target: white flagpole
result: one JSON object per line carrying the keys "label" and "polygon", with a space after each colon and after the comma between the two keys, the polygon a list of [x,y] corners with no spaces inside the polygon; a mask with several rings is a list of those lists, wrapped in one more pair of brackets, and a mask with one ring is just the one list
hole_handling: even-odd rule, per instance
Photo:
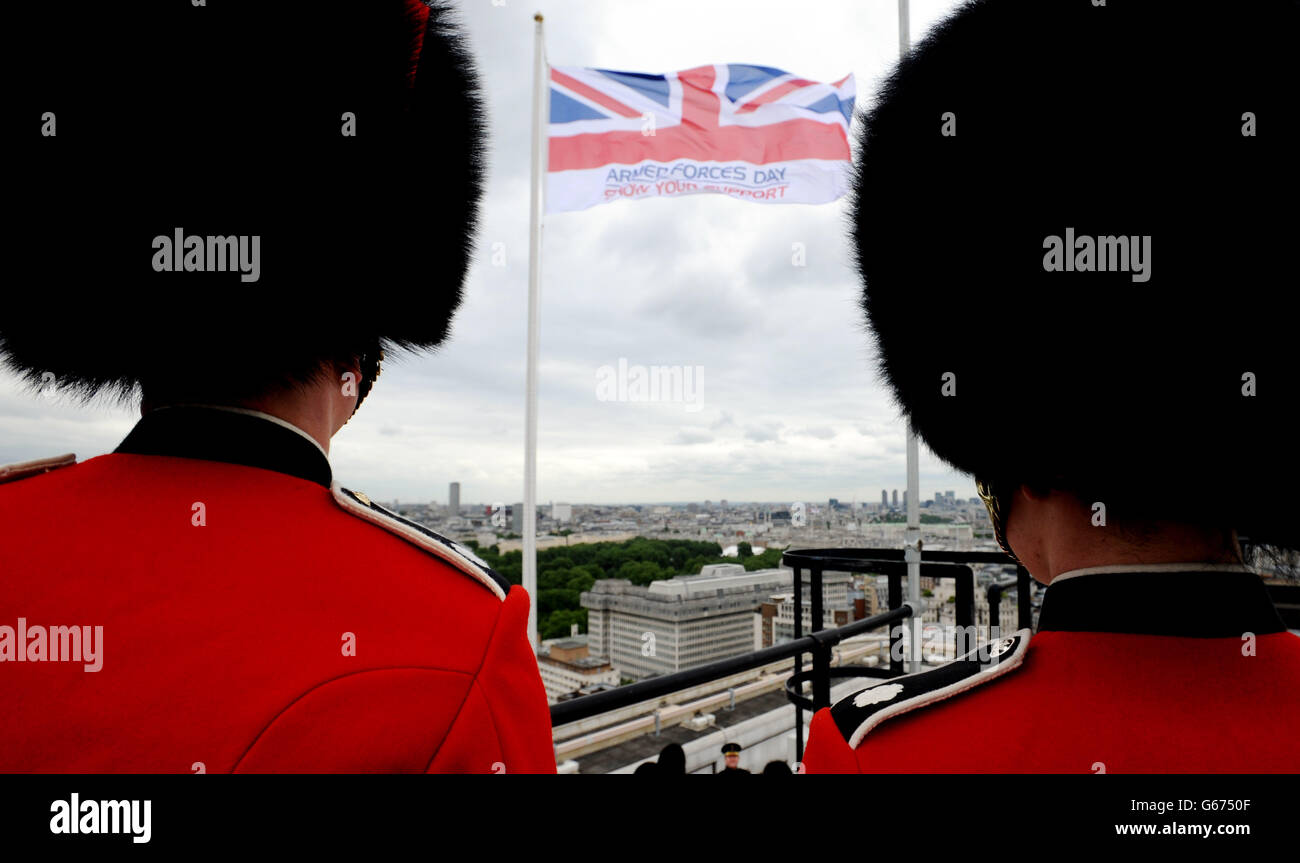
{"label": "white flagpole", "polygon": [[[908,575],[908,598],[915,608],[920,608],[921,599],[919,582],[921,557],[919,518],[919,449],[916,435],[909,421],[906,432],[907,508],[907,525],[905,539],[905,557]],[[921,671],[921,655],[923,620],[919,617],[913,617],[909,622],[911,648],[908,672],[913,673]],[[899,30],[899,61],[910,51],[910,31],[909,0],[898,0]]]}
{"label": "white flagpole", "polygon": [[547,166],[547,129],[549,113],[549,77],[545,49],[542,13],[534,14],[535,26],[535,46],[531,181],[528,321],[527,348],[525,457],[522,579],[530,600],[528,628],[530,641],[536,651],[539,646],[537,619],[536,519],[536,470],[538,359],[539,351],[539,298],[544,202],[544,188]]}

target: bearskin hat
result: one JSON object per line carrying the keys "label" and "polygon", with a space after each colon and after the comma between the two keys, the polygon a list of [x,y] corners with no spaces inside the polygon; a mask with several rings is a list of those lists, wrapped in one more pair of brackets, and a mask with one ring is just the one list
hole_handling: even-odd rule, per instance
{"label": "bearskin hat", "polygon": [[11,33],[28,47],[28,77],[16,97],[27,111],[20,155],[11,165],[14,210],[9,297],[0,320],[0,359],[35,385],[50,384],[75,394],[178,391],[245,396],[313,376],[323,362],[389,351],[434,349],[446,337],[466,273],[483,181],[485,122],[477,78],[465,44],[446,5],[412,0],[319,0],[309,3],[226,0],[207,3],[143,2],[91,9],[59,3],[22,4],[11,18]]}
{"label": "bearskin hat", "polygon": [[1106,505],[1112,517],[1162,517],[1232,527],[1254,537],[1295,538],[1296,436],[1291,415],[1300,398],[1294,267],[1297,135],[1299,4],[1290,0],[1160,3],[1131,0],[975,0],[936,26],[890,74],[861,123],[850,231],[863,286],[862,305],[878,350],[879,371],[914,430],[940,458],[986,482],[1067,489]]}

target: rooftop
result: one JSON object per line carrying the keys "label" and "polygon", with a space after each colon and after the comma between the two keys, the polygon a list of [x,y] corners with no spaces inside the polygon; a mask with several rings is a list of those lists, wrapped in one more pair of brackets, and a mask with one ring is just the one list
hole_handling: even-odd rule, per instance
{"label": "rooftop", "polygon": [[696,732],[681,724],[663,729],[659,735],[647,734],[577,758],[580,773],[606,773],[647,758],[655,758],[664,747],[671,743],[685,744],[698,738],[715,734],[720,730],[776,709],[792,707],[783,690],[776,690],[738,703],[734,709],[721,708],[714,711],[715,725]]}

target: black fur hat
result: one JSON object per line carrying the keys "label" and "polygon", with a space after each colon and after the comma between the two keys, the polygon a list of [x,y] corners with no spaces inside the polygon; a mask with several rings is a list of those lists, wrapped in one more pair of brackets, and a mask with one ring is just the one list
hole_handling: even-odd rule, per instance
{"label": "black fur hat", "polygon": [[483,181],[485,121],[474,67],[446,6],[407,0],[315,0],[307,3],[219,0],[201,6],[169,0],[90,8],[60,3],[21,4],[13,13],[11,33],[29,49],[28,78],[17,91],[23,107],[22,154],[10,164],[14,177],[9,289],[0,321],[0,358],[34,384],[48,383],[81,396],[155,391],[247,395],[310,377],[322,362],[395,349],[432,350],[446,337],[467,269]]}
{"label": "black fur hat", "polygon": [[1295,537],[1297,468],[1294,410],[1300,399],[1296,338],[1297,64],[1300,6],[1290,0],[1161,3],[1132,0],[987,0],[969,3],[932,30],[888,79],[861,126],[851,234],[864,284],[863,307],[877,343],[880,371],[919,435],[944,461],[983,480],[1071,489],[1119,514],[1189,519],[1237,528],[1253,536]]}

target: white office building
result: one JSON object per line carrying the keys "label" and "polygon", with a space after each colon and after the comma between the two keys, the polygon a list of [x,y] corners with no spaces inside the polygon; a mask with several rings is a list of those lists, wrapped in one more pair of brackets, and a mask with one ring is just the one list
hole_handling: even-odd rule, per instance
{"label": "white office building", "polygon": [[670,673],[752,651],[754,646],[754,612],[776,592],[793,588],[791,569],[769,569],[747,572],[737,563],[705,566],[699,575],[680,576],[641,587],[624,580],[608,579],[597,581],[591,590],[581,593],[581,605],[588,609],[588,641],[592,657],[608,660],[624,676],[635,679]]}

